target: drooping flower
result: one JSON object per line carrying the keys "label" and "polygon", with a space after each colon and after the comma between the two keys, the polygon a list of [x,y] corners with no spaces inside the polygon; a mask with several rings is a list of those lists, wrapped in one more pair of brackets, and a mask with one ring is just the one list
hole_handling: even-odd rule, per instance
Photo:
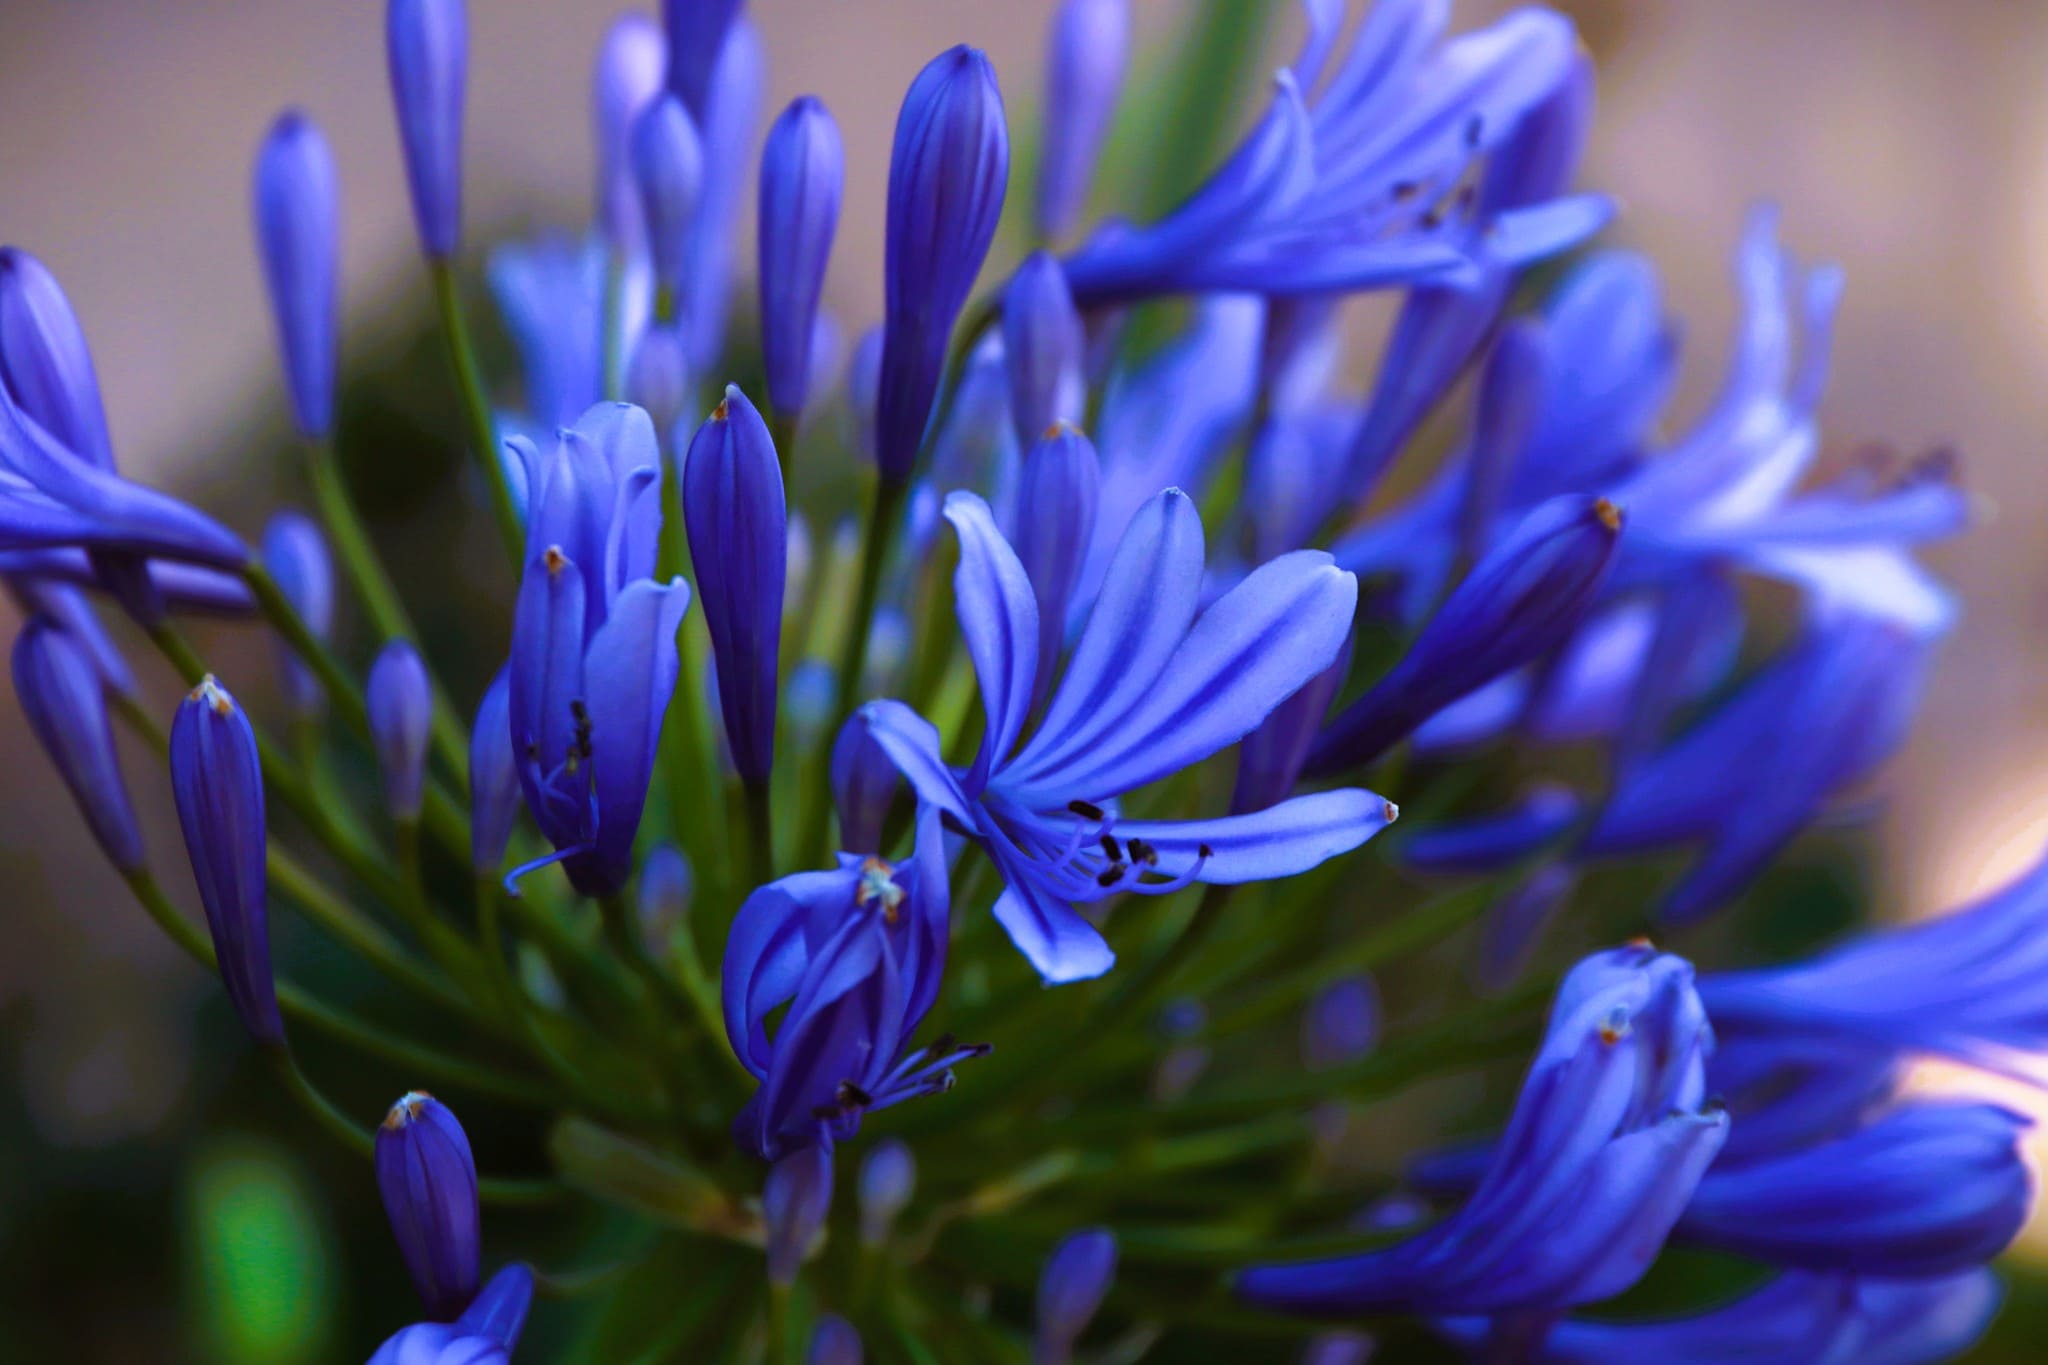
{"label": "drooping flower", "polygon": [[303,436],[324,438],[333,428],[337,345],[339,227],[337,178],[331,152],[319,127],[301,111],[291,109],[278,117],[258,154],[254,171],[253,203],[257,239],[296,422]]}
{"label": "drooping flower", "polygon": [[393,1235],[409,1273],[431,1317],[443,1322],[454,1321],[476,1299],[480,1278],[480,1212],[476,1171],[467,1136],[454,1114],[438,1100],[418,1090],[402,1096],[388,1112],[375,1137],[376,1180]]}
{"label": "drooping flower", "polygon": [[[811,1145],[828,1148],[854,1135],[865,1113],[951,1087],[953,1064],[982,1050],[956,1047],[949,1038],[918,1049],[910,1041],[937,996],[946,951],[949,902],[938,810],[921,810],[912,857],[893,867],[878,857],[843,854],[832,871],[798,873],[758,889],[742,904],[727,942],[721,975],[726,1031],[734,1052],[761,1084],[734,1124],[742,1146],[771,1163]],[[771,1039],[765,1022],[786,1004],[788,1009]]]}
{"label": "drooping flower", "polygon": [[1237,290],[1270,294],[1319,293],[1430,283],[1472,288],[1497,271],[1572,245],[1604,225],[1610,206],[1596,198],[1561,199],[1494,212],[1500,205],[1460,192],[1474,163],[1531,152],[1510,142],[1521,121],[1578,73],[1570,22],[1551,11],[1528,7],[1479,32],[1442,40],[1447,13],[1440,4],[1375,4],[1325,85],[1321,79],[1344,13],[1338,5],[1312,5],[1310,46],[1293,70],[1280,72],[1268,112],[1231,157],[1164,220],[1140,227],[1116,222],[1101,229],[1065,262],[1075,297],[1085,308],[1168,293]]}
{"label": "drooping flower", "polygon": [[452,259],[460,244],[463,114],[466,95],[468,44],[466,0],[389,0],[385,19],[388,70],[418,236],[423,254],[432,262]]}
{"label": "drooping flower", "polygon": [[136,872],[144,866],[143,842],[116,753],[107,705],[108,683],[85,643],[49,616],[35,616],[24,625],[14,645],[12,663],[15,694],[31,729],[77,804],[99,846],[119,872]]}
{"label": "drooping flower", "polygon": [[1072,1356],[1074,1345],[1098,1312],[1114,1278],[1119,1251],[1114,1233],[1103,1226],[1070,1232],[1049,1254],[1039,1278],[1033,1359],[1036,1365],[1064,1365]]}
{"label": "drooping flower", "polygon": [[759,412],[737,386],[728,385],[716,409],[697,431],[682,469],[682,502],[698,590],[711,642],[725,733],[736,769],[748,783],[766,783],[773,767],[787,547],[787,514],[781,470],[774,444]]}
{"label": "drooping flower", "polygon": [[1241,738],[1334,659],[1350,627],[1357,584],[1320,552],[1301,551],[1270,561],[1197,616],[1204,560],[1200,520],[1185,493],[1168,488],[1132,518],[1081,636],[1033,734],[1023,737],[1036,702],[1040,621],[1031,581],[981,498],[955,492],[944,507],[962,545],[955,587],[958,619],[980,683],[987,724],[977,756],[963,771],[945,765],[933,726],[899,701],[872,702],[862,711],[871,732],[924,800],[946,813],[993,858],[1006,884],[994,912],[1017,946],[1049,982],[1081,980],[1107,971],[1114,958],[1099,931],[1073,907],[1124,892],[1162,895],[1195,881],[1228,884],[1293,875],[1364,842],[1395,817],[1392,805],[1367,791],[1348,789],[1301,796],[1259,812],[1194,821],[1125,821],[1116,798],[1199,761]]}
{"label": "drooping flower", "polygon": [[270,955],[266,871],[267,834],[263,780],[254,732],[239,704],[209,675],[180,704],[170,733],[169,758],[173,792],[183,836],[204,909],[224,987],[239,1018],[257,1044],[279,1048],[285,1043]]}
{"label": "drooping flower", "polygon": [[1556,1313],[1618,1294],[1644,1274],[1729,1129],[1726,1114],[1705,1104],[1705,1064],[1713,1042],[1688,963],[1641,945],[1595,954],[1579,964],[1560,986],[1546,1035],[1509,1123],[1469,1201],[1415,1237],[1383,1250],[1318,1262],[1257,1267],[1239,1274],[1237,1293],[1260,1306],[1319,1317],[1382,1312],[1490,1316]]}
{"label": "drooping flower", "polygon": [[523,577],[514,617],[508,696],[512,749],[528,808],[556,852],[540,862],[560,861],[579,892],[601,896],[624,887],[662,723],[680,670],[675,637],[691,594],[680,578],[664,585],[653,580],[660,520],[660,469],[655,434],[645,412],[624,404],[603,404],[563,431],[547,456],[520,437],[509,442],[526,467],[533,494]]}
{"label": "drooping flower", "polygon": [[769,399],[778,413],[802,413],[811,394],[820,297],[839,217],[845,171],[844,151],[838,125],[822,101],[807,95],[792,102],[770,128],[761,161],[757,231],[761,342]]}
{"label": "drooping flower", "polygon": [[909,479],[940,382],[954,325],[991,244],[1003,203],[1010,162],[1002,96],[986,56],[962,45],[935,57],[912,83],[899,115],[890,169],[886,239],[885,316],[876,423],[877,459],[884,481],[902,483]]}

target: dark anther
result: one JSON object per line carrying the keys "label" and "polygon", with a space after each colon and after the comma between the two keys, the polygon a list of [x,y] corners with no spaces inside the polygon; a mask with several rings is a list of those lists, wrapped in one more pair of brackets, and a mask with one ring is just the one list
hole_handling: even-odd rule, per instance
{"label": "dark anther", "polygon": [[1144,839],[1132,838],[1127,843],[1132,861],[1150,867],[1156,866],[1158,861],[1157,852]]}
{"label": "dark anther", "polygon": [[868,1107],[873,1103],[872,1096],[849,1080],[840,1082],[834,1097],[843,1110]]}
{"label": "dark anther", "polygon": [[1401,203],[1412,199],[1420,193],[1421,189],[1419,182],[1411,180],[1405,180],[1396,183],[1392,188],[1391,193],[1394,202]]}
{"label": "dark anther", "polygon": [[1212,847],[1205,843],[1198,844],[1198,857],[1205,860],[1214,857]]}
{"label": "dark anther", "polygon": [[1123,860],[1123,855],[1117,842],[1112,836],[1105,834],[1100,837],[1100,845],[1107,857],[1113,862],[1119,862]]}
{"label": "dark anther", "polygon": [[1079,799],[1069,802],[1068,809],[1074,814],[1088,820],[1099,821],[1104,818],[1104,811],[1099,807],[1091,803]]}
{"label": "dark anther", "polygon": [[957,1078],[953,1072],[949,1070],[941,1074],[937,1082],[934,1093],[942,1094],[950,1092],[957,1083]]}
{"label": "dark anther", "polygon": [[1440,205],[1425,213],[1419,221],[1419,226],[1426,231],[1432,231],[1441,227],[1444,220],[1444,215]]}
{"label": "dark anther", "polygon": [[929,1054],[933,1056],[942,1056],[953,1051],[956,1046],[955,1036],[950,1033],[944,1033],[930,1045]]}
{"label": "dark anther", "polygon": [[1116,884],[1123,876],[1128,868],[1121,861],[1113,864],[1097,876],[1098,885],[1106,888]]}

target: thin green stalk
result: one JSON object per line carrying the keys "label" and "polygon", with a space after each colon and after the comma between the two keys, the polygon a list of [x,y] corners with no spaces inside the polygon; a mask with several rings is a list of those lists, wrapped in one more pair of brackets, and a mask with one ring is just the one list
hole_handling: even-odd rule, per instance
{"label": "thin green stalk", "polygon": [[524,530],[500,456],[495,427],[474,347],[462,309],[458,282],[452,262],[438,259],[427,262],[445,345],[463,409],[471,453],[488,487],[493,513],[515,574],[518,570],[524,546]]}
{"label": "thin green stalk", "polygon": [[773,825],[773,813],[770,788],[766,780],[743,782],[743,806],[747,823],[753,880],[755,886],[764,886],[774,880],[776,866]]}
{"label": "thin green stalk", "polygon": [[[455,1057],[387,1032],[325,1002],[287,981],[276,983],[277,998],[285,1017],[305,1024],[330,1037],[438,1082],[512,1101],[552,1107],[558,1097],[535,1081]],[[147,913],[180,948],[211,972],[216,969],[216,957],[209,937],[175,908],[152,873],[143,868],[124,875],[134,894]]]}
{"label": "thin green stalk", "polygon": [[785,412],[778,408],[772,408],[767,419],[772,441],[777,452],[785,485],[790,479],[799,431],[799,413]]}
{"label": "thin green stalk", "polygon": [[316,503],[331,542],[351,583],[381,636],[418,639],[408,613],[370,540],[342,477],[331,438],[316,438],[306,443],[306,464]]}
{"label": "thin green stalk", "polygon": [[768,1290],[765,1317],[766,1347],[765,1354],[766,1365],[787,1365],[789,1358],[789,1324],[792,1294],[792,1285],[771,1283]]}

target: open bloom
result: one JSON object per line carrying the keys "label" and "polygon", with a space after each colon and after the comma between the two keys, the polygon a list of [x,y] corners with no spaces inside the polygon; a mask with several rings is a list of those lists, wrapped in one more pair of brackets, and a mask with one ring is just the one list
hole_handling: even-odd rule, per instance
{"label": "open bloom", "polygon": [[[741,1144],[772,1163],[812,1145],[828,1148],[853,1135],[865,1113],[950,1087],[952,1064],[981,1050],[956,1047],[948,1040],[913,1049],[909,1040],[937,997],[947,944],[949,901],[938,812],[921,810],[912,858],[894,867],[879,858],[843,854],[834,870],[795,874],[758,889],[741,905],[728,940],[721,973],[726,1033],[737,1057],[762,1083],[734,1123]],[[789,1008],[771,1038],[766,1020],[785,1005]]]}
{"label": "open bloom", "polygon": [[520,437],[509,442],[526,467],[532,495],[525,566],[514,616],[508,695],[512,748],[529,811],[557,851],[534,866],[560,860],[577,890],[593,896],[618,891],[625,883],[662,724],[679,670],[676,635],[691,594],[680,578],[663,585],[653,580],[660,521],[660,474],[655,433],[645,412],[624,404],[601,404],[561,434],[548,456]]}
{"label": "open bloom", "polygon": [[534,1290],[534,1277],[530,1266],[515,1262],[499,1270],[453,1323],[425,1322],[410,1325],[392,1336],[371,1357],[368,1365],[506,1365],[521,1333]]}
{"label": "open bloom", "polygon": [[1238,1293],[1257,1305],[1305,1314],[1341,1316],[1386,1311],[1444,1314],[1550,1313],[1613,1296],[1633,1284],[1646,1270],[1720,1147],[1729,1125],[1725,1113],[1703,1104],[1705,1063],[1713,1042],[1687,962],[1640,945],[1597,954],[1581,962],[1560,986],[1547,1034],[1508,1125],[1471,1197],[1459,1210],[1417,1236],[1385,1250],[1320,1262],[1256,1267],[1238,1277]]}
{"label": "open bloom", "polygon": [[867,725],[923,799],[941,810],[995,860],[1006,885],[994,912],[1015,943],[1049,983],[1086,979],[1109,969],[1114,956],[1098,930],[1073,907],[1124,892],[1163,895],[1196,881],[1229,884],[1293,875],[1363,843],[1395,817],[1394,806],[1366,790],[1346,789],[1298,797],[1257,812],[1213,819],[1166,822],[1122,819],[1116,798],[1195,764],[1243,737],[1334,659],[1350,628],[1357,583],[1319,551],[1293,552],[1263,565],[1198,616],[1204,557],[1201,522],[1187,494],[1168,488],[1132,518],[1078,642],[1033,734],[1023,737],[1036,701],[1041,627],[1033,583],[979,496],[954,492],[944,504],[962,551],[955,582],[958,619],[980,683],[987,724],[979,751],[965,770],[946,766],[935,727],[899,701],[873,702],[863,711]]}

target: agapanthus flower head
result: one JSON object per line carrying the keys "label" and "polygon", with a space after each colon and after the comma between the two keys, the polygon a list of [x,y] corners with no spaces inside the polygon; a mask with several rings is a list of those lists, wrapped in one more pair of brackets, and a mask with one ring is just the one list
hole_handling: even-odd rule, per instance
{"label": "agapanthus flower head", "polygon": [[630,133],[630,159],[646,226],[646,241],[658,288],[674,292],[682,287],[688,268],[688,243],[698,211],[704,173],[704,154],[700,134],[682,100],[672,93],[655,97],[639,114]]}
{"label": "agapanthus flower head", "polygon": [[366,686],[366,705],[384,786],[385,802],[392,817],[401,821],[416,819],[423,799],[433,706],[431,681],[418,650],[407,640],[395,640],[386,645],[373,663]]}
{"label": "agapanthus flower head", "polygon": [[1687,963],[1644,945],[1597,954],[1580,963],[1559,987],[1547,1033],[1506,1130],[1468,1202],[1417,1236],[1384,1250],[1326,1261],[1254,1268],[1237,1277],[1239,1295],[1262,1306],[1327,1317],[1397,1310],[1435,1315],[1553,1312],[1610,1297],[1634,1283],[1648,1267],[1725,1138],[1728,1117],[1704,1101],[1706,1060],[1713,1040]]}
{"label": "agapanthus flower head", "polygon": [[387,0],[386,41],[388,71],[418,237],[424,256],[440,262],[453,257],[460,243],[463,121],[468,72],[467,0]]}
{"label": "agapanthus flower head", "polygon": [[284,1030],[277,1003],[269,943],[266,858],[268,841],[262,774],[255,735],[239,703],[209,675],[180,704],[170,732],[169,761],[173,793],[184,840],[205,913],[224,988],[243,1025],[260,1045],[283,1046]]}
{"label": "agapanthus flower head", "polygon": [[1112,121],[1128,59],[1130,20],[1128,0],[1064,0],[1055,11],[1048,38],[1043,132],[1038,171],[1035,223],[1040,238],[1051,242],[1070,231],[1088,196],[1099,156]]}
{"label": "agapanthus flower head", "polygon": [[990,246],[1002,208],[1009,167],[1009,143],[1002,98],[987,57],[962,45],[933,58],[911,85],[898,118],[889,179],[886,245],[884,336],[876,424],[877,457],[883,480],[899,484],[909,479],[938,388],[953,328]]}
{"label": "agapanthus flower head", "polygon": [[630,11],[618,17],[604,35],[594,63],[592,82],[592,114],[597,167],[596,222],[600,236],[611,250],[621,255],[636,255],[644,250],[644,218],[631,166],[631,131],[645,107],[664,89],[668,65],[667,41],[660,26],[645,14]]}
{"label": "agapanthus flower head", "polygon": [[526,466],[532,495],[524,570],[514,617],[508,696],[512,748],[528,808],[572,881],[585,894],[606,894],[624,886],[666,708],[680,670],[675,637],[691,595],[680,578],[663,585],[652,579],[660,524],[660,466],[655,434],[646,413],[624,404],[601,404],[560,434],[547,455],[520,437],[509,442]]}
{"label": "agapanthus flower head", "polygon": [[14,690],[30,728],[73,797],[100,847],[117,870],[126,873],[139,871],[145,863],[142,838],[116,754],[107,704],[108,684],[85,644],[52,618],[39,615],[26,622],[15,642],[12,658]]}
{"label": "agapanthus flower head", "polygon": [[480,1209],[476,1169],[466,1133],[452,1111],[428,1094],[414,1090],[401,1097],[389,1110],[375,1137],[376,1180],[395,1242],[430,1317],[443,1322],[453,1321],[475,1300],[480,1282]]}
{"label": "agapanthus flower head", "polygon": [[331,151],[319,126],[300,110],[288,110],[277,118],[258,153],[254,167],[252,197],[256,236],[295,419],[302,435],[322,438],[332,432],[338,351],[337,330],[340,232],[338,180]]}
{"label": "agapanthus flower head", "polygon": [[682,467],[682,503],[698,591],[711,640],[724,728],[735,766],[748,783],[766,783],[773,765],[787,550],[787,513],[781,469],[775,446],[761,414],[738,387],[729,385],[710,417],[699,428]]}
{"label": "agapanthus flower head", "polygon": [[1395,818],[1392,804],[1366,791],[1347,789],[1299,797],[1255,813],[1187,822],[1121,819],[1116,798],[1188,766],[1237,741],[1333,660],[1350,628],[1357,584],[1320,552],[1298,551],[1264,565],[1198,615],[1204,560],[1201,524],[1188,496],[1169,488],[1133,516],[1074,650],[1034,731],[1023,735],[1036,706],[1040,620],[1033,584],[981,498],[955,492],[944,507],[962,548],[954,585],[958,618],[981,688],[987,726],[975,759],[962,771],[946,766],[932,725],[899,701],[870,702],[864,713],[871,732],[924,800],[946,813],[994,859],[1006,886],[993,911],[1018,947],[1049,983],[1085,979],[1106,971],[1114,958],[1099,931],[1073,907],[1125,892],[1162,895],[1194,882],[1229,884],[1292,875],[1362,843]]}
{"label": "agapanthus flower head", "polygon": [[[947,1037],[917,1048],[912,1036],[936,1000],[946,952],[949,906],[939,812],[929,807],[919,813],[914,851],[908,860],[894,866],[877,856],[841,855],[835,870],[791,875],[758,889],[743,902],[728,938],[721,975],[726,1031],[734,1052],[761,1085],[735,1121],[735,1135],[743,1146],[771,1163],[807,1146],[831,1147],[855,1134],[865,1113],[950,1088],[954,1064],[985,1049],[959,1046]],[[786,1004],[788,1009],[771,1038],[766,1021]]]}
{"label": "agapanthus flower head", "polygon": [[761,161],[757,231],[761,342],[769,399],[778,413],[802,413],[811,394],[820,297],[838,223],[845,173],[845,156],[838,125],[822,101],[811,95],[794,100],[770,127]]}
{"label": "agapanthus flower head", "polygon": [[1103,1226],[1070,1232],[1049,1254],[1039,1278],[1033,1360],[1038,1365],[1061,1365],[1071,1358],[1074,1344],[1099,1311],[1114,1278],[1119,1251],[1114,1233]]}

